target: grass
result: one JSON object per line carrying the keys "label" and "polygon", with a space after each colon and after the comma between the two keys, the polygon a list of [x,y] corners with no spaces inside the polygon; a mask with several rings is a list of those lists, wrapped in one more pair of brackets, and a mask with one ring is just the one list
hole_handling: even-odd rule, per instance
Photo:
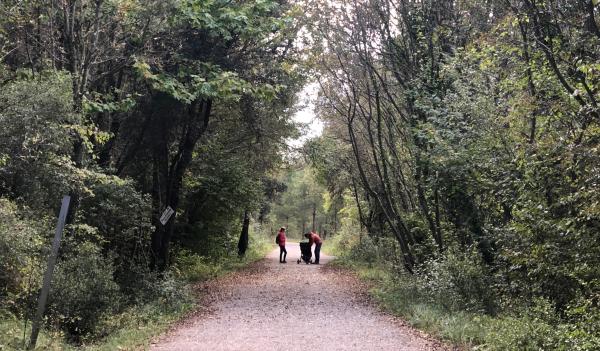
{"label": "grass", "polygon": [[370,293],[384,310],[401,317],[411,325],[434,336],[463,348],[468,348],[484,343],[486,334],[491,318],[486,316],[464,312],[450,312],[440,307],[426,301],[424,297],[419,295],[408,281],[401,281],[403,275],[399,275],[383,265],[375,263],[371,264],[349,260],[342,256],[333,262],[334,264],[348,268],[356,272],[360,279],[367,281],[371,286]]}
{"label": "grass", "polygon": [[250,248],[242,259],[236,255],[228,255],[215,258],[203,257],[185,250],[177,257],[173,268],[178,276],[191,283],[209,280],[240,269],[245,267],[252,263],[264,258],[267,253],[274,249],[274,244],[270,242],[266,236],[251,237]]}
{"label": "grass", "polygon": [[[174,323],[183,318],[196,307],[195,302],[182,305],[177,311],[167,311],[158,303],[147,305],[140,309],[134,309],[118,316],[123,319],[122,326],[117,332],[110,335],[101,342],[95,345],[87,346],[83,349],[93,351],[132,350],[145,349],[154,337],[163,333]],[[273,245],[263,236],[251,237],[251,248],[243,259],[236,256],[227,256],[217,260],[210,260],[197,255],[187,254],[181,257],[175,268],[180,278],[188,282],[192,285],[201,281],[212,279],[243,268],[263,258],[269,251],[273,249]]]}
{"label": "grass", "polygon": [[[126,311],[109,317],[106,322],[113,325],[115,331],[97,343],[85,344],[77,347],[67,343],[61,333],[53,333],[43,330],[40,334],[35,350],[88,350],[93,351],[134,350],[145,349],[153,337],[166,331],[171,324],[185,316],[187,312],[193,309],[194,305],[189,303],[183,304],[176,310],[166,311],[157,301],[143,305],[133,307]],[[23,350],[24,325],[22,320],[17,320],[14,316],[4,313],[0,322],[0,350]],[[25,341],[29,342],[31,330],[31,325],[29,324],[25,333]]]}
{"label": "grass", "polygon": [[120,328],[115,332],[106,337],[101,343],[83,346],[82,349],[93,351],[134,350],[145,349],[150,343],[152,338],[165,332],[175,322],[186,316],[187,312],[192,311],[195,305],[188,303],[184,304],[177,310],[165,312],[164,308],[157,303],[152,303],[130,310],[112,318],[123,320],[119,322]]}
{"label": "grass", "polygon": [[532,350],[597,350],[596,344],[586,344],[580,348],[572,348],[569,343],[559,342],[555,328],[537,314],[504,314],[492,316],[481,313],[452,310],[441,307],[418,291],[410,276],[395,272],[385,265],[380,263],[367,263],[355,260],[349,260],[341,255],[333,264],[348,268],[356,272],[359,278],[369,282],[371,286],[370,293],[384,310],[401,317],[411,325],[436,337],[457,346],[462,349],[468,349],[493,351]]}
{"label": "grass", "polygon": [[[11,350],[24,349],[23,344],[24,337],[28,342],[31,332],[31,323],[28,324],[27,330],[24,331],[24,321],[18,319],[13,315],[7,312],[0,311],[0,350]],[[63,344],[61,336],[57,334],[50,334],[43,331],[39,335],[36,349],[43,350],[63,350],[67,349]]]}

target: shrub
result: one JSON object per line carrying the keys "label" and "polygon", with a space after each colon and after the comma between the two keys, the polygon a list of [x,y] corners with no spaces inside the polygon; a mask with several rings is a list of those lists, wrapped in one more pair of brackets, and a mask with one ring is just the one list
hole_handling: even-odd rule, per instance
{"label": "shrub", "polygon": [[33,208],[40,210],[55,209],[60,203],[61,195],[66,193],[76,185],[80,176],[74,168],[69,158],[72,150],[73,134],[71,128],[80,127],[81,117],[73,112],[72,89],[70,75],[60,72],[41,72],[39,76],[13,80],[3,85],[0,91],[0,151],[0,193],[24,200]]}
{"label": "shrub", "polygon": [[137,276],[144,271],[150,264],[150,252],[151,234],[153,227],[150,221],[152,210],[150,197],[135,189],[135,185],[132,181],[110,176],[96,175],[89,179],[88,187],[89,191],[82,199],[79,214],[81,222],[94,228],[94,239],[84,235],[81,241],[93,240],[101,246],[104,252],[110,251],[115,256],[115,279],[128,294],[135,293],[127,287],[140,278]]}
{"label": "shrub", "polygon": [[75,340],[92,332],[102,315],[115,312],[118,308],[122,299],[118,284],[113,280],[114,268],[111,259],[102,256],[98,247],[90,242],[86,242],[81,244],[71,253],[57,264],[54,274],[48,305],[49,320],[66,332]]}
{"label": "shrub", "polygon": [[151,271],[146,267],[138,266],[135,271],[136,276],[136,280],[131,282],[127,287],[131,292],[128,296],[130,304],[143,304],[158,301],[166,310],[177,309],[179,304],[188,303],[191,295],[185,281],[178,279],[174,269],[170,271],[163,272]]}
{"label": "shrub", "polygon": [[430,302],[441,305],[447,309],[456,311],[461,310],[493,313],[496,308],[495,297],[493,291],[493,286],[490,275],[475,248],[462,252],[450,249],[443,255],[428,262],[417,271],[417,283],[422,293],[430,298]]}
{"label": "shrub", "polygon": [[513,317],[506,317],[499,319],[489,319],[486,328],[487,332],[485,333],[484,342],[477,350],[496,351],[510,351],[515,350],[532,351],[537,350],[541,351],[546,350],[556,350],[556,337],[553,326],[539,319],[526,317],[519,318]]}
{"label": "shrub", "polygon": [[574,305],[569,307],[566,312],[568,323],[562,324],[559,329],[560,335],[560,347],[565,350],[584,351],[600,350],[600,307],[591,299],[586,299],[580,298]]}
{"label": "shrub", "polygon": [[39,268],[40,256],[39,252],[44,241],[39,234],[44,229],[45,225],[44,221],[37,222],[22,218],[15,204],[5,199],[0,199],[0,308],[13,308],[18,297],[32,285],[40,281],[41,270]]}
{"label": "shrub", "polygon": [[375,244],[373,239],[369,236],[364,235],[351,248],[348,254],[349,258],[359,260],[368,264],[372,264],[378,260],[378,246]]}
{"label": "shrub", "polygon": [[199,255],[185,249],[179,251],[175,257],[174,266],[178,274],[184,279],[190,282],[200,281],[212,278],[217,276],[221,266],[214,260],[204,256]]}

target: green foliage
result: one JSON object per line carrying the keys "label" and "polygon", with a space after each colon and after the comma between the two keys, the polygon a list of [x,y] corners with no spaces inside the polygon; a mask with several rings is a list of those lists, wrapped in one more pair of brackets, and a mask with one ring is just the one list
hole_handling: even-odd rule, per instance
{"label": "green foliage", "polygon": [[183,300],[173,301],[171,305],[166,305],[162,302],[154,301],[141,305],[137,305],[129,308],[115,315],[107,316],[98,324],[96,333],[102,337],[99,342],[87,345],[82,349],[93,351],[109,351],[121,349],[132,349],[149,348],[152,340],[158,335],[167,331],[174,323],[183,318],[193,309],[194,304],[189,302],[192,298],[188,294]]}
{"label": "green foliage", "polygon": [[[356,233],[340,232],[347,238],[336,238],[345,260],[353,256],[368,265],[384,262],[395,270],[404,269],[411,274],[396,273],[383,283],[382,299],[409,319],[444,336],[459,333],[460,326],[450,321],[456,316],[473,335],[468,341],[490,350],[540,350],[595,349],[599,332],[587,328],[597,324],[598,281],[600,261],[598,198],[598,154],[599,46],[595,4],[518,1],[403,2],[401,11],[372,4],[321,4],[338,22],[321,17],[321,6],[311,14],[319,19],[310,33],[325,42],[326,49],[318,48],[321,87],[318,113],[327,123],[325,136],[314,141],[306,152],[331,197],[349,190],[362,211],[354,215],[375,245],[363,240],[364,250],[379,257],[365,257],[357,246]],[[382,250],[390,247],[389,239],[397,240],[400,249],[382,255]],[[389,22],[397,22],[402,31],[388,30]],[[418,292],[418,298],[411,298],[409,292]],[[471,328],[478,318],[481,326]]]}
{"label": "green foliage", "polygon": [[511,318],[507,318],[488,325],[492,332],[485,337],[486,345],[476,349],[481,350],[499,351],[519,349],[520,350],[544,350],[555,349],[555,345],[551,339],[553,327],[543,322]]}
{"label": "green foliage", "polygon": [[284,174],[283,181],[286,185],[286,190],[282,195],[273,205],[273,223],[277,230],[283,226],[287,226],[286,236],[301,239],[303,234],[312,229],[312,217],[313,209],[316,209],[316,230],[328,229],[331,233],[331,217],[323,207],[325,190],[321,185],[315,182],[313,170],[307,167],[299,170],[290,170]]}
{"label": "green foliage", "polygon": [[0,310],[5,309],[17,311],[21,300],[41,280],[39,266],[41,261],[40,252],[42,247],[46,242],[41,234],[48,228],[43,221],[35,221],[24,218],[15,204],[8,200],[0,198],[0,306]]}
{"label": "green foliage", "polygon": [[54,275],[48,303],[48,311],[51,322],[57,325],[71,336],[76,337],[92,333],[102,316],[118,310],[122,297],[118,285],[113,281],[114,267],[110,259],[102,256],[99,248],[88,242],[77,246],[68,256],[63,258],[56,268]]}
{"label": "green foliage", "polygon": [[582,298],[567,309],[567,322],[559,326],[560,348],[565,350],[590,351],[600,348],[600,336],[598,332],[600,328],[600,310],[597,305],[589,299]]}
{"label": "green foliage", "polygon": [[[548,300],[538,299],[528,304],[519,304],[515,300],[509,307],[499,311],[499,297],[493,295],[490,286],[495,283],[475,249],[464,252],[450,251],[423,266],[413,276],[404,272],[378,247],[373,247],[370,239],[363,238],[359,243],[357,231],[336,235],[327,247],[339,257],[334,263],[353,269],[363,279],[369,281],[372,286],[371,292],[383,307],[401,316],[417,328],[426,330],[446,340],[478,350],[594,350],[599,346],[597,328],[600,315],[592,303],[583,299],[580,305],[569,307],[566,319],[561,318]],[[490,310],[500,312],[493,316],[489,314]]]}
{"label": "green foliage", "polygon": [[244,257],[241,258],[231,252],[223,254],[220,250],[216,251],[209,251],[203,256],[186,249],[180,250],[177,254],[174,261],[173,269],[177,276],[186,281],[193,282],[202,281],[215,278],[233,270],[241,268],[248,264],[264,257],[266,253],[272,250],[271,235],[264,228],[255,225],[250,232],[249,241],[249,249]]}
{"label": "green foliage", "polygon": [[0,166],[0,192],[15,197],[21,197],[32,207],[41,209],[46,208],[54,208],[58,199],[76,183],[76,174],[72,172],[69,156],[72,149],[72,136],[69,129],[80,124],[80,117],[73,113],[72,107],[73,103],[70,93],[70,76],[61,72],[46,72],[37,78],[28,77],[6,83],[0,93],[0,123],[3,127],[0,131],[0,154],[5,155]]}
{"label": "green foliage", "polygon": [[[27,343],[27,339],[31,332],[30,324],[26,329],[22,319],[20,319],[9,313],[0,310],[0,347],[3,350],[22,350]],[[38,342],[35,350],[40,350],[59,351],[70,350],[69,346],[64,343],[60,333],[42,330],[38,338]]]}
{"label": "green foliage", "polygon": [[[71,342],[87,344],[102,340],[128,339],[121,327],[139,328],[145,318],[161,328],[190,305],[191,293],[184,287],[190,280],[211,277],[203,269],[223,272],[240,267],[263,254],[270,241],[253,235],[248,260],[237,261],[234,254],[242,214],[249,210],[260,222],[267,222],[269,205],[280,188],[275,171],[287,148],[283,140],[299,132],[291,117],[296,96],[305,78],[300,72],[304,69],[295,40],[300,13],[290,4],[271,1],[230,2],[217,0],[81,1],[58,11],[56,7],[10,0],[0,3],[0,77],[2,88],[0,95],[0,239],[0,312],[6,309],[19,318],[31,315],[60,198],[66,194],[72,195],[72,208],[60,253],[46,326],[47,332],[62,334]],[[167,263],[170,245],[187,257],[188,272],[155,271],[158,256]],[[159,224],[157,216],[168,205],[176,209],[172,227]],[[55,26],[75,18],[77,25]],[[157,241],[167,249],[156,248]]]}
{"label": "green foliage", "polygon": [[291,18],[271,17],[280,6],[277,2],[269,0],[262,0],[243,3],[235,3],[219,0],[184,0],[179,4],[179,9],[181,13],[181,20],[189,21],[194,28],[208,31],[209,35],[222,38],[225,40],[231,40],[238,35],[244,38],[251,38],[260,40],[267,37],[268,33],[277,31],[282,29]]}
{"label": "green foliage", "polygon": [[495,303],[496,299],[492,285],[493,281],[478,252],[472,249],[467,251],[449,250],[441,256],[433,259],[424,264],[416,273],[418,288],[423,296],[428,296],[431,302],[453,311],[462,311],[493,313],[496,309]]}
{"label": "green foliage", "polygon": [[135,276],[149,269],[151,256],[149,238],[153,229],[151,222],[152,209],[150,197],[137,190],[133,181],[109,176],[97,175],[88,181],[87,187],[88,191],[81,201],[81,209],[79,213],[82,222],[94,230],[92,235],[82,235],[72,238],[78,242],[84,243],[88,241],[93,241],[105,251],[112,253],[115,266],[115,278],[126,291],[128,295],[136,295],[137,288],[135,282],[139,281]]}

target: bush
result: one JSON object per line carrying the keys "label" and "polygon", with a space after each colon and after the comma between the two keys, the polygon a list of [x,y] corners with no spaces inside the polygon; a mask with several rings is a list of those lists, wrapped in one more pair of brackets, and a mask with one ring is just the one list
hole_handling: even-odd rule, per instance
{"label": "bush", "polygon": [[137,278],[126,287],[130,292],[127,296],[129,304],[136,304],[157,303],[163,306],[165,310],[177,309],[180,304],[186,303],[190,302],[191,293],[184,280],[178,279],[175,268],[170,271],[162,272],[152,271],[146,267],[138,266],[134,271]]}
{"label": "bush", "polygon": [[204,256],[199,255],[185,249],[179,251],[175,257],[174,266],[179,275],[188,281],[193,282],[206,280],[217,276],[220,269],[220,266],[214,260]]}
{"label": "bush", "polygon": [[18,79],[6,83],[0,90],[0,150],[0,193],[24,200],[33,208],[39,210],[56,209],[60,204],[60,198],[77,184],[80,176],[74,168],[70,159],[73,141],[71,128],[77,125],[82,128],[80,116],[73,112],[72,82],[68,74],[60,72],[42,72],[39,76]]}
{"label": "bush", "polygon": [[[22,318],[18,318],[12,314],[0,310],[0,350],[24,350],[24,346],[29,340],[31,325],[29,322],[25,331],[25,324]],[[41,330],[37,342],[36,350],[44,350],[48,351],[53,350],[60,351],[70,349],[65,347],[60,333],[52,332],[54,331]]]}
{"label": "bush", "polygon": [[348,258],[362,261],[371,264],[375,263],[378,259],[378,246],[374,242],[374,241],[371,237],[364,235],[357,242],[353,245],[348,253]]}
{"label": "bush", "polygon": [[151,234],[154,229],[150,221],[152,217],[152,207],[150,197],[135,189],[135,185],[132,181],[110,176],[97,175],[89,179],[88,192],[82,198],[79,212],[80,222],[94,228],[93,239],[88,235],[78,239],[82,241],[92,240],[100,245],[104,252],[111,252],[115,258],[115,279],[128,294],[136,294],[127,286],[134,285],[150,264],[151,251],[150,253]]}
{"label": "bush", "polygon": [[238,257],[235,246],[231,246],[225,253],[219,252],[209,256],[203,255],[188,249],[180,249],[174,256],[173,269],[179,277],[189,282],[196,282],[214,278],[224,273],[246,265],[248,263],[263,258],[266,253],[273,249],[271,234],[259,225],[255,224],[249,234],[249,249],[243,258]]}
{"label": "bush", "polygon": [[[361,228],[355,225],[349,221],[345,221],[339,231],[327,241],[326,248],[327,252],[346,260],[364,262],[372,264],[379,260],[380,256],[380,245],[385,250],[391,250],[388,252],[393,252],[395,246],[394,242],[390,243],[386,238],[379,238],[375,239],[361,232]],[[381,245],[384,240],[392,246]],[[390,256],[394,257],[396,253],[391,253]],[[383,256],[387,256],[385,253]]]}
{"label": "bush", "polygon": [[20,212],[15,204],[5,199],[0,199],[0,308],[6,308],[15,309],[15,304],[29,288],[41,280],[41,272],[39,264],[41,260],[40,250],[44,242],[40,234],[46,227],[43,221],[37,222],[23,218]]}
{"label": "bush", "polygon": [[123,296],[120,292],[119,287],[113,279],[114,269],[111,259],[102,256],[98,247],[88,242],[82,244],[72,253],[57,264],[54,274],[48,305],[48,316],[51,322],[66,332],[76,340],[93,332],[96,325],[103,315],[117,311]]}
{"label": "bush", "polygon": [[428,262],[417,271],[417,284],[422,293],[430,298],[430,302],[441,305],[447,309],[455,311],[464,310],[474,312],[494,313],[496,309],[495,299],[492,281],[488,272],[475,248],[462,252],[455,250],[449,250],[443,255]]}
{"label": "bush", "polygon": [[590,299],[584,299],[580,298],[574,305],[569,307],[566,312],[568,323],[562,324],[559,329],[560,333],[560,345],[563,350],[584,351],[600,350],[600,307],[597,303]]}
{"label": "bush", "polygon": [[532,351],[537,350],[541,351],[548,350],[556,350],[556,337],[553,326],[539,319],[524,317],[520,318],[510,317],[506,317],[501,319],[492,319],[488,320],[484,342],[477,350],[496,351],[510,351],[515,350]]}

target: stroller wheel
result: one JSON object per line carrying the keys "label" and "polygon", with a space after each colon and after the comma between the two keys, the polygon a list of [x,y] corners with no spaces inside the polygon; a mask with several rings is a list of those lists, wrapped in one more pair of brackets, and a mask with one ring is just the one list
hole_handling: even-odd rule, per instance
{"label": "stroller wheel", "polygon": [[300,264],[301,260],[299,258],[297,261],[297,264]]}

